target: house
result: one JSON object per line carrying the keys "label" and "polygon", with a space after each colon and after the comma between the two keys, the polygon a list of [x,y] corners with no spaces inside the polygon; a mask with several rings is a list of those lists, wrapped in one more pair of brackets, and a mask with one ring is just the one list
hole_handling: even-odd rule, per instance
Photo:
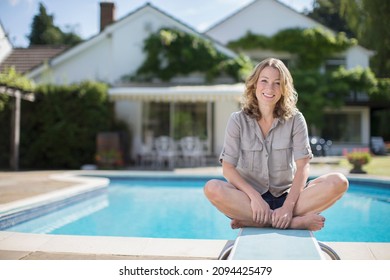
{"label": "house", "polygon": [[1,22],[0,20],[0,65],[6,57],[11,53],[12,49],[12,45],[7,35],[6,31],[5,31]]}
{"label": "house", "polygon": [[[248,31],[254,34],[271,36],[282,30],[290,28],[300,28],[305,29],[318,27],[334,33],[334,31],[306,16],[300,13],[280,2],[275,0],[257,0],[244,7],[232,15],[210,27],[205,34],[225,45],[246,35]],[[352,46],[345,54],[341,54],[333,63],[338,63],[338,65],[343,65],[348,69],[360,66],[364,68],[369,67],[369,58],[373,53],[360,46]],[[270,56],[274,56],[284,60],[289,60],[292,54],[272,52],[263,50],[259,50],[256,52],[247,53],[253,60],[261,60]]]}
{"label": "house", "polygon": [[[244,7],[232,15],[211,27],[204,33],[225,45],[244,36],[249,32],[259,35],[271,36],[284,29],[293,28],[300,28],[305,29],[319,27],[333,33],[329,28],[298,12],[278,1],[272,0],[257,0]],[[323,130],[321,136],[328,135],[333,142],[331,153],[340,154],[343,148],[350,148],[362,146],[368,146],[370,142],[370,104],[367,103],[367,96],[363,94],[357,99],[353,100],[349,100],[348,105],[340,109],[334,110],[327,109],[325,118],[328,124]],[[341,53],[325,62],[324,69],[334,67],[343,66],[347,69],[351,69],[359,66],[365,68],[369,68],[369,59],[374,53],[358,45],[356,45]],[[260,61],[268,56],[277,57],[283,60],[287,65],[292,58],[292,54],[259,49],[245,52],[255,61]]]}
{"label": "house", "polygon": [[[109,94],[115,105],[117,117],[128,124],[132,135],[131,157],[135,159],[140,151],[157,136],[169,135],[176,139],[189,135],[199,135],[204,142],[208,155],[217,156],[221,151],[226,123],[231,113],[239,109],[239,99],[244,89],[244,84],[236,84],[229,80],[219,79],[213,84],[205,84],[203,76],[196,73],[182,77],[175,77],[169,84],[160,82],[145,84],[124,82],[123,77],[127,75],[133,75],[142,64],[146,56],[143,50],[144,40],[151,34],[163,27],[175,28],[211,42],[221,52],[230,58],[238,55],[225,46],[228,41],[241,37],[249,30],[255,33],[269,35],[285,28],[319,26],[316,22],[275,0],[255,0],[247,6],[218,23],[202,34],[158,8],[148,3],[118,20],[115,19],[115,7],[113,3],[104,2],[100,3],[101,11],[100,17],[101,29],[97,35],[63,52],[28,71],[27,75],[38,83],[47,82],[62,84],[77,82],[88,79],[105,82],[110,85]],[[351,132],[355,136],[353,145],[368,145],[370,120],[369,108],[365,106],[359,107],[347,106],[335,114],[342,114],[346,127],[350,127],[348,122],[352,122]],[[348,50],[342,57],[330,62],[343,64],[349,68],[359,65],[367,68],[370,52],[359,45]],[[259,52],[248,54],[256,60],[273,55],[288,61],[289,54]]]}
{"label": "house", "polygon": [[[109,92],[111,98],[115,103],[115,109],[118,118],[127,122],[132,134],[132,158],[135,159],[144,146],[157,136],[169,135],[175,138],[191,135],[200,135],[209,155],[218,154],[222,147],[225,125],[230,113],[239,109],[239,98],[244,89],[242,84],[220,84],[204,85],[204,78],[196,74],[189,77],[177,77],[173,83],[147,84],[130,84],[121,80],[124,75],[132,74],[138,69],[145,59],[145,55],[142,50],[144,41],[148,36],[163,27],[175,28],[212,42],[219,51],[230,57],[238,56],[234,52],[172,17],[149,3],[143,6],[117,21],[112,18],[104,20],[104,16],[114,17],[114,7],[112,3],[101,3],[101,22],[110,22],[102,26],[99,34],[53,58],[48,64],[43,64],[29,72],[28,76],[38,82],[71,83],[89,79],[101,81],[111,85]],[[184,123],[175,124],[175,119],[182,118],[188,121]],[[179,130],[181,135],[176,135]]]}

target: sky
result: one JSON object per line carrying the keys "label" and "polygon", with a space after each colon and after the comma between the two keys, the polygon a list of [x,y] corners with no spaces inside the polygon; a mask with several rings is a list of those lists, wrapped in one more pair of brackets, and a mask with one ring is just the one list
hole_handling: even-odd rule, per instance
{"label": "sky", "polygon": [[[115,3],[115,15],[116,19],[120,19],[148,2],[170,15],[195,29],[201,33],[218,22],[255,0],[116,0],[112,1],[104,0],[0,0],[0,21],[14,47],[28,47],[28,41],[27,36],[31,30],[31,25],[33,18],[39,11],[39,3],[42,2],[46,8],[47,13],[54,16],[54,24],[59,27],[65,32],[71,31],[77,34],[83,39],[87,39],[95,35],[99,32],[99,14],[100,12],[99,3],[103,1]],[[305,9],[311,9],[313,0],[278,0],[301,13]]]}

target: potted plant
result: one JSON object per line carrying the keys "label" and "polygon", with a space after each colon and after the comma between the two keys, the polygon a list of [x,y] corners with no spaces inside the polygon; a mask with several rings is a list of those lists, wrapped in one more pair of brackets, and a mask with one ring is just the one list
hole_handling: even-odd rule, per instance
{"label": "potted plant", "polygon": [[109,149],[111,150],[107,150],[101,151],[97,154],[95,158],[98,166],[101,168],[106,169],[110,169],[115,167],[119,167],[123,166],[123,159],[122,154],[118,151],[114,149]]}
{"label": "potted plant", "polygon": [[362,149],[355,149],[351,152],[346,152],[345,155],[349,163],[350,163],[354,166],[353,167],[350,171],[350,173],[354,173],[365,174],[366,172],[362,169],[363,165],[368,164],[371,160],[371,155],[368,149],[364,148]]}

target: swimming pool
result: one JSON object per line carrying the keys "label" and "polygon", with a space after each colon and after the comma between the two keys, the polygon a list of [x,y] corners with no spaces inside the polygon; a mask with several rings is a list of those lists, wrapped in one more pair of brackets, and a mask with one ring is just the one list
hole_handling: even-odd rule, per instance
{"label": "swimming pool", "polygon": [[[127,236],[135,237],[176,238],[207,239],[235,239],[239,230],[230,230],[230,220],[215,209],[203,195],[203,185],[210,177],[167,176],[159,177],[153,177],[110,178],[110,184],[107,192],[41,217],[6,229],[8,231],[73,235]],[[351,180],[350,188],[343,198],[337,202],[334,206],[323,213],[327,220],[325,228],[314,235],[321,241],[366,242],[390,242],[390,189],[388,185],[381,183],[370,184]]]}

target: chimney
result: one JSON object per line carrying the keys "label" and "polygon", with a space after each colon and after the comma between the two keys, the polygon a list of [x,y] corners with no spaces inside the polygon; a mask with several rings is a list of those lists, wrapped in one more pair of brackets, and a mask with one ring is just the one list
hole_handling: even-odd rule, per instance
{"label": "chimney", "polygon": [[111,2],[100,2],[100,31],[102,31],[105,27],[113,22],[114,22],[115,18],[114,19],[115,8],[115,4]]}

